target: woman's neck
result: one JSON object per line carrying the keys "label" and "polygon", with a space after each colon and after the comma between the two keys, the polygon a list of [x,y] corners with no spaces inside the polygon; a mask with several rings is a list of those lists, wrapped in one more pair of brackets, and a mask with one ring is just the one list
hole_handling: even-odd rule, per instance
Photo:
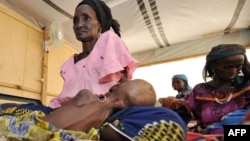
{"label": "woman's neck", "polygon": [[213,89],[218,90],[224,90],[230,88],[232,88],[232,81],[225,81],[218,79],[213,79],[212,81],[208,82],[208,85],[212,87]]}
{"label": "woman's neck", "polygon": [[95,42],[91,41],[92,42],[83,42],[82,45],[82,49],[83,51],[77,55],[75,57],[75,63],[86,57],[90,54],[93,49],[96,42],[95,40]]}
{"label": "woman's neck", "polygon": [[184,88],[180,90],[178,90],[177,89],[178,93],[182,93],[188,91],[188,90]]}
{"label": "woman's neck", "polygon": [[98,39],[99,38],[95,39],[94,39],[90,41],[86,42],[82,42],[82,48],[83,52],[87,53],[88,54],[92,51]]}

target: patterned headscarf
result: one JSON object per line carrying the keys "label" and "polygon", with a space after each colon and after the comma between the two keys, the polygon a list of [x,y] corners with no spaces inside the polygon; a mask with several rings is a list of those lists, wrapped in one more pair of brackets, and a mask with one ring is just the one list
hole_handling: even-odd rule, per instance
{"label": "patterned headscarf", "polygon": [[176,78],[179,79],[186,81],[186,88],[187,90],[191,90],[192,89],[188,83],[188,77],[187,79],[186,75],[182,74],[177,74],[173,76],[172,79]]}

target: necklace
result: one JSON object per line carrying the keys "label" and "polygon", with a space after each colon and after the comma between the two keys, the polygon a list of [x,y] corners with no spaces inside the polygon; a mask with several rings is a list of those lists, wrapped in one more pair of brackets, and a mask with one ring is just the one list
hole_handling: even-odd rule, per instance
{"label": "necklace", "polygon": [[217,103],[222,104],[224,104],[228,102],[232,99],[232,94],[231,92],[229,96],[226,100],[222,99],[218,99],[217,97],[214,97],[214,99]]}
{"label": "necklace", "polygon": [[205,97],[201,95],[197,95],[195,98],[196,100],[209,101],[214,101],[220,104],[224,104],[230,101],[232,101],[230,100],[238,97],[242,95],[247,91],[250,91],[250,86],[247,86],[247,87],[233,94],[232,91],[229,96],[230,97],[225,98],[227,97],[219,99],[215,97],[208,96],[207,98],[207,96]]}

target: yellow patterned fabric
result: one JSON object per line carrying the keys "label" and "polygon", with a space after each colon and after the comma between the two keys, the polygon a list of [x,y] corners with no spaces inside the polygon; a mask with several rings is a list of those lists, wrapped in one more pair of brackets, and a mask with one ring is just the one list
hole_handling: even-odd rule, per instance
{"label": "yellow patterned fabric", "polygon": [[93,128],[87,133],[78,131],[74,131],[57,129],[51,124],[47,122],[40,119],[40,117],[46,116],[43,112],[39,111],[32,111],[34,112],[29,112],[22,116],[18,117],[18,118],[13,116],[7,115],[0,116],[0,137],[5,138],[9,140],[15,140],[40,141],[51,141],[68,140],[72,140],[91,139],[97,139],[98,137],[98,132],[97,130]]}
{"label": "yellow patterned fabric", "polygon": [[183,130],[177,123],[170,121],[163,121],[159,123],[150,124],[152,125],[147,125],[140,131],[138,136],[136,138],[135,136],[135,141],[145,141],[146,138],[149,141],[180,141],[184,140],[185,134]]}

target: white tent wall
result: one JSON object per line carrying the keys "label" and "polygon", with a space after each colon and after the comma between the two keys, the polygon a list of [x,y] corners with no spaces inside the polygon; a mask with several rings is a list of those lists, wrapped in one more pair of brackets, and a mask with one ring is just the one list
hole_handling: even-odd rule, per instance
{"label": "white tent wall", "polygon": [[[140,65],[142,66],[146,66],[156,64],[165,63],[171,61],[177,61],[181,59],[188,58],[193,58],[193,57],[205,55],[212,47],[219,44],[234,43],[240,44],[246,47],[250,45],[250,29],[245,29],[247,30],[238,31],[228,34],[219,35],[211,37],[203,38],[190,41],[176,44],[169,47],[156,49],[142,52],[142,53],[133,54],[133,55],[136,59],[140,61]],[[183,54],[177,58],[176,59],[176,54]]]}

